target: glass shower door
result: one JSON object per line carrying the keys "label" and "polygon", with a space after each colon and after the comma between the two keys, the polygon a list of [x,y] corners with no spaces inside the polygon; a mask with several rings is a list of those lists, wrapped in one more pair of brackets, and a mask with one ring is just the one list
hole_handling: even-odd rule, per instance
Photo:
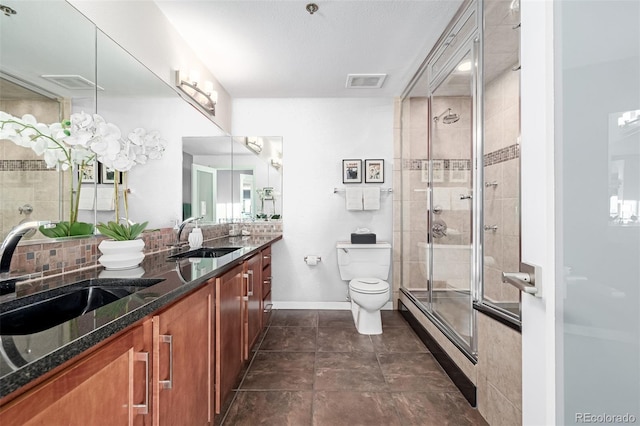
{"label": "glass shower door", "polygon": [[431,227],[431,268],[432,308],[434,313],[455,334],[455,338],[472,348],[473,315],[472,298],[473,268],[472,256],[473,228],[472,168],[473,160],[473,106],[474,100],[473,53],[470,47],[452,63],[451,70],[431,94],[431,155],[430,168],[432,185],[430,221]]}

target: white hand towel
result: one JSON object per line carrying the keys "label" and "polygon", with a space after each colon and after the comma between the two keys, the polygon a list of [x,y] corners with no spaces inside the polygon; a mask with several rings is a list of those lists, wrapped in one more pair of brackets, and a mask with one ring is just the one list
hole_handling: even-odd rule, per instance
{"label": "white hand towel", "polygon": [[380,210],[380,187],[368,187],[363,190],[364,202],[364,210]]}
{"label": "white hand towel", "polygon": [[115,210],[114,193],[114,187],[98,187],[97,190],[97,202],[96,209],[103,211],[111,211]]}
{"label": "white hand towel", "polygon": [[345,201],[347,210],[363,210],[363,192],[361,188],[357,187],[347,187],[345,190]]}
{"label": "white hand towel", "polygon": [[82,186],[80,194],[80,198],[78,202],[78,210],[94,210],[94,188],[89,186]]}

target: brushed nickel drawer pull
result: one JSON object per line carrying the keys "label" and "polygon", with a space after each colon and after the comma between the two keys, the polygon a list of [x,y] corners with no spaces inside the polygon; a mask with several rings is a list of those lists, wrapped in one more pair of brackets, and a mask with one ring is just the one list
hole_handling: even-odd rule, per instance
{"label": "brushed nickel drawer pull", "polygon": [[159,383],[162,389],[172,389],[173,383],[173,350],[172,335],[159,335],[161,343],[169,343],[169,355],[170,353],[169,362],[169,380],[160,380]]}
{"label": "brushed nickel drawer pull", "polygon": [[143,414],[145,415],[149,413],[149,352],[135,352],[134,355],[134,361],[141,361],[145,363],[145,399],[143,404],[134,404],[133,406],[136,410],[138,414]]}

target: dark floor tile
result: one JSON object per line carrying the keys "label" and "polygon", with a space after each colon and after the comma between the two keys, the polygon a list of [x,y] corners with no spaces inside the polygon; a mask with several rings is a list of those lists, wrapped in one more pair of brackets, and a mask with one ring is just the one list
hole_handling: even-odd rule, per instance
{"label": "dark floor tile", "polygon": [[285,327],[271,326],[260,346],[260,350],[269,351],[282,351],[315,352],[316,348],[316,341],[317,329],[314,327]]}
{"label": "dark floor tile", "polygon": [[386,381],[391,391],[420,391],[443,392],[457,392],[458,390],[451,380],[430,353],[379,353],[378,357],[381,368]]}
{"label": "dark floor tile", "polygon": [[387,391],[388,389],[385,380],[374,353],[356,352],[347,352],[343,353],[317,353],[316,358],[315,381],[314,390],[332,390],[336,391],[340,390],[351,391]]}
{"label": "dark floor tile", "polygon": [[358,333],[355,327],[344,328],[334,327],[318,327],[317,348],[318,352],[374,352],[374,347],[371,338],[367,335],[363,335]]}
{"label": "dark floor tile", "polygon": [[410,328],[398,327],[388,327],[379,335],[372,335],[371,338],[376,352],[383,352],[387,353],[398,352],[428,352],[428,349]]}
{"label": "dark floor tile", "polygon": [[478,411],[469,405],[465,398],[458,392],[435,393],[431,392],[403,392],[392,394],[403,425],[430,426],[442,426],[446,425],[459,426],[483,426],[487,424]]}
{"label": "dark floor tile", "polygon": [[401,424],[394,406],[392,395],[386,392],[337,392],[319,391],[314,394],[313,424],[319,426],[342,426],[375,425],[396,426]]}
{"label": "dark floor tile", "polygon": [[350,310],[326,310],[322,311],[318,311],[318,327],[332,327],[353,328],[355,331],[355,326],[352,313]]}
{"label": "dark floor tile", "polygon": [[265,352],[259,351],[255,356],[253,361],[240,387],[243,390],[251,389],[256,390],[311,390],[313,386],[315,354],[310,352]]}
{"label": "dark floor tile", "polygon": [[388,327],[409,327],[409,325],[402,315],[396,310],[381,310],[381,316],[383,328]]}
{"label": "dark floor tile", "polygon": [[313,310],[274,310],[272,316],[270,326],[288,326],[309,327],[313,327],[317,326],[317,311]]}
{"label": "dark floor tile", "polygon": [[222,424],[232,426],[274,425],[299,426],[312,425],[312,392],[286,391],[238,391],[235,399],[227,415]]}

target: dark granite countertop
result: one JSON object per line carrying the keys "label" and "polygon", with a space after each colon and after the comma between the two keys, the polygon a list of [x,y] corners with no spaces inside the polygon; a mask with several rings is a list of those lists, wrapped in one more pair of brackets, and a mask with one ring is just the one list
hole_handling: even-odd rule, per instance
{"label": "dark granite countertop", "polygon": [[139,290],[114,302],[42,331],[24,335],[0,335],[0,400],[36,379],[173,302],[196,289],[211,278],[218,276],[240,263],[261,249],[281,239],[281,234],[243,237],[225,237],[205,242],[204,247],[242,247],[238,250],[218,258],[167,260],[168,255],[176,253],[168,251],[147,254],[140,267],[128,270],[114,271],[105,270],[101,267],[90,268],[70,274],[33,281],[19,286],[17,293],[0,297],[1,311],[7,311],[24,300],[51,297],[62,292],[61,288],[86,280],[105,286],[116,285],[126,279],[129,286],[142,285]]}

